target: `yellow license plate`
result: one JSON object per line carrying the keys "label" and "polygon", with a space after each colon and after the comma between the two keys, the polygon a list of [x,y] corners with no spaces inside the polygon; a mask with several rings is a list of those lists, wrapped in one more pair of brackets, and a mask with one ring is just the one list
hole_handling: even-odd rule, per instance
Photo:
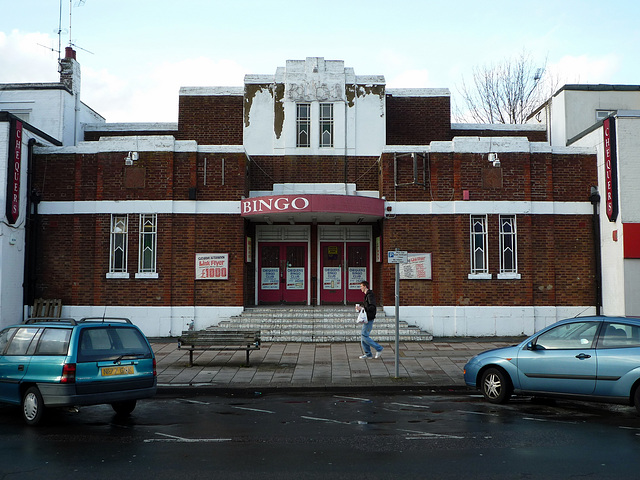
{"label": "yellow license plate", "polygon": [[134,365],[128,365],[126,366],[102,367],[101,368],[101,372],[102,376],[110,376],[125,375],[129,375],[134,374]]}

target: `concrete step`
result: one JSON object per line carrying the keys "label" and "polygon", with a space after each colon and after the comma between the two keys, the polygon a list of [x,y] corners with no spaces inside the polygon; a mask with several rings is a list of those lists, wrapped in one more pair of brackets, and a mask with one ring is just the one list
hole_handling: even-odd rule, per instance
{"label": "concrete step", "polygon": [[[260,330],[262,342],[284,342],[288,341],[305,342],[359,342],[361,325],[356,323],[356,314],[353,306],[321,306],[317,307],[299,306],[261,306],[246,308],[242,314],[220,322],[218,326],[209,328],[209,330]],[[386,315],[379,307],[371,337],[380,342],[396,341],[396,326],[395,317]],[[409,325],[401,320],[399,324],[399,341],[430,341],[434,338],[430,333],[422,331],[418,327]]]}

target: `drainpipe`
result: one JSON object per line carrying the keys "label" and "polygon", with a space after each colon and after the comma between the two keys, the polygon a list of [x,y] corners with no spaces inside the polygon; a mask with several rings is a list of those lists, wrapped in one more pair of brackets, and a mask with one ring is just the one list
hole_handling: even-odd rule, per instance
{"label": "drainpipe", "polygon": [[592,186],[589,199],[593,207],[592,223],[593,227],[594,241],[595,265],[596,297],[596,315],[601,315],[602,305],[602,268],[601,263],[602,259],[601,248],[600,220],[599,215],[599,208],[600,196],[597,187]]}
{"label": "drainpipe", "polygon": [[25,230],[25,248],[24,271],[23,296],[23,305],[28,306],[33,305],[35,297],[36,273],[36,257],[38,238],[38,205],[41,199],[40,194],[32,190],[32,181],[35,175],[35,169],[33,157],[33,150],[36,140],[32,137],[27,144],[28,149],[27,164],[27,196]]}

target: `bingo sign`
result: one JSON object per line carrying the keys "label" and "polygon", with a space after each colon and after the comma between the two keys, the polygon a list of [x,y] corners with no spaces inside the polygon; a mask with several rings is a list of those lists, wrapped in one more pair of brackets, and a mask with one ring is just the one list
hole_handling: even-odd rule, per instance
{"label": "bingo sign", "polygon": [[195,260],[196,264],[196,280],[228,280],[228,266],[229,268],[228,254],[196,254]]}

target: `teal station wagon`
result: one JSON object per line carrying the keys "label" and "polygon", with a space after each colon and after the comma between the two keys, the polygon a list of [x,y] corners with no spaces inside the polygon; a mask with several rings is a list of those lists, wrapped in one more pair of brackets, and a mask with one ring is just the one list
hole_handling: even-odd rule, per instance
{"label": "teal station wagon", "polygon": [[10,326],[0,331],[0,402],[19,405],[25,422],[30,425],[39,424],[46,408],[106,404],[110,404],[117,414],[128,415],[134,410],[137,400],[154,396],[157,386],[156,360],[150,344],[142,332],[126,318],[87,318],[77,321],[73,319],[33,318],[23,324]]}

